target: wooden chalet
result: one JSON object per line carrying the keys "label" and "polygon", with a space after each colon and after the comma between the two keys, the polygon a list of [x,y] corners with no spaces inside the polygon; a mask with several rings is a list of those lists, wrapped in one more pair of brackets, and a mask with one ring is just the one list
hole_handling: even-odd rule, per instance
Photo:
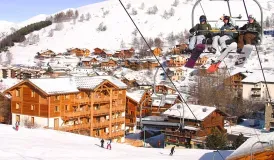
{"label": "wooden chalet", "polygon": [[41,70],[43,69],[32,67],[19,67],[21,68],[15,67],[5,67],[1,69],[2,75],[1,77],[6,78],[12,78],[23,79],[34,78],[38,78],[42,76],[45,72],[45,71]]}
{"label": "wooden chalet", "polygon": [[154,60],[148,60],[148,69],[153,69],[159,66],[159,64],[156,60],[152,59]]}
{"label": "wooden chalet", "polygon": [[163,84],[159,84],[155,86],[155,91],[156,93],[165,94],[175,94],[176,92],[177,91],[173,88],[169,86]]}
{"label": "wooden chalet", "polygon": [[120,58],[130,58],[134,55],[135,51],[133,48],[129,48],[131,49],[122,49],[118,51],[116,51],[113,55],[113,57]]}
{"label": "wooden chalet", "polygon": [[207,62],[208,58],[209,57],[203,56],[205,57],[201,57],[196,61],[195,66],[199,66],[203,65]]}
{"label": "wooden chalet", "polygon": [[99,66],[100,64],[99,59],[98,59],[94,57],[86,57],[81,60],[82,61],[82,65],[85,67]]}
{"label": "wooden chalet", "polygon": [[10,99],[9,95],[6,95],[0,92],[0,123],[9,124],[11,123],[11,114]]}
{"label": "wooden chalet", "polygon": [[82,56],[86,57],[90,55],[90,50],[86,49],[74,48],[66,50],[71,54],[74,54],[78,57],[84,57]]}
{"label": "wooden chalet", "polygon": [[[165,141],[166,145],[175,145],[189,147],[194,146],[203,148],[204,146],[206,136],[211,134],[213,127],[222,133],[226,133],[226,129],[224,127],[224,120],[227,115],[219,110],[215,107],[202,106],[198,105],[189,105],[189,108],[181,103],[177,103],[168,110],[163,113],[168,119],[166,126],[162,126],[165,131],[165,136],[166,134]],[[182,119],[184,116],[184,128],[177,130],[180,123],[180,118],[182,124]],[[195,116],[194,118],[193,113]]]}
{"label": "wooden chalet", "polygon": [[104,52],[103,49],[98,48],[94,48],[94,50],[93,54],[96,55],[100,55]]}
{"label": "wooden chalet", "polygon": [[128,88],[138,87],[138,85],[135,79],[124,77],[120,80],[128,86]]}
{"label": "wooden chalet", "polygon": [[181,98],[176,94],[154,94],[151,96],[152,100],[152,108],[151,115],[154,116],[158,116],[160,115],[167,110],[172,106],[175,104],[180,102],[181,100]]}
{"label": "wooden chalet", "polygon": [[179,55],[174,55],[170,57],[167,59],[167,66],[170,67],[180,67],[186,64],[187,60],[187,58],[183,56]]}
{"label": "wooden chalet", "polygon": [[224,83],[225,85],[230,87],[230,88],[235,90],[236,91],[241,91],[243,89],[243,85],[241,81],[245,78],[247,77],[247,73],[241,72],[240,72],[233,74],[234,73],[230,74],[232,75],[230,76],[224,80]]}
{"label": "wooden chalet", "polygon": [[172,47],[171,53],[174,54],[181,54],[188,48],[188,44],[183,43],[181,44],[176,45],[173,49]]}
{"label": "wooden chalet", "polygon": [[55,52],[54,52],[51,50],[47,50],[39,52],[37,54],[38,57],[48,58],[55,57],[56,56]]}
{"label": "wooden chalet", "polygon": [[54,129],[77,133],[83,133],[95,137],[107,139],[111,138],[115,141],[124,141],[125,127],[126,90],[126,85],[116,78],[109,76],[96,76],[94,77],[82,77],[60,78],[31,79],[23,81],[15,85],[4,92],[12,97],[11,101],[12,123],[14,125],[16,121],[21,121],[20,125],[24,125],[24,121],[28,121],[34,124]]}
{"label": "wooden chalet", "polygon": [[116,61],[112,59],[107,59],[109,60],[105,60],[101,61],[100,66],[102,68],[113,68],[118,66],[116,65],[118,65]]}
{"label": "wooden chalet", "polygon": [[226,160],[273,160],[274,158],[273,142],[274,134],[273,132],[269,132],[271,133],[264,133],[257,136],[254,136],[248,139],[239,147],[231,154],[227,157],[226,156]]}
{"label": "wooden chalet", "polygon": [[182,80],[182,79],[184,76],[184,72],[182,68],[176,67],[172,68],[174,67],[171,68],[171,67],[166,70],[166,71],[169,77],[174,81]]}
{"label": "wooden chalet", "polygon": [[[136,118],[141,116],[143,117],[149,115],[151,102],[151,98],[149,92],[145,90],[138,90],[131,92],[127,92],[126,95],[126,128],[128,131],[129,132],[135,132],[137,125]],[[142,113],[140,113],[140,111],[142,108]]]}

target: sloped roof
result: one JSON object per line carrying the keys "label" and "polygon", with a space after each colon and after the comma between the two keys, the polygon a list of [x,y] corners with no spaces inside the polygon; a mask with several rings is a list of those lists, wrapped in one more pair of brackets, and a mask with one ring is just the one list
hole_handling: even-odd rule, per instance
{"label": "sloped roof", "polygon": [[[256,71],[254,72],[246,77],[246,78],[241,81],[244,83],[255,83],[264,82],[264,78],[262,72],[260,71]],[[264,72],[265,78],[266,78],[266,82],[272,82],[273,84],[274,80],[274,73],[266,72]]]}
{"label": "sloped roof", "polygon": [[[254,153],[263,152],[268,148],[274,149],[271,147],[273,146],[271,142],[270,143],[271,139],[273,142],[274,138],[274,132],[270,133],[263,133],[258,136],[259,137],[255,136],[248,139],[238,148],[230,155],[225,159],[229,160],[241,157],[246,155],[250,155],[251,151],[251,146],[252,148],[252,151]],[[267,142],[270,144],[264,144],[258,143],[256,144],[257,141]],[[252,147],[253,143],[255,145]]]}
{"label": "sloped roof", "polygon": [[126,95],[127,96],[132,99],[138,103],[140,103],[141,100],[146,91],[144,90],[135,90],[137,91],[129,92],[127,90]]}
{"label": "sloped roof", "polygon": [[[178,104],[173,105],[170,109],[165,111],[163,114],[163,115],[181,118],[183,117],[183,111],[184,113],[184,118],[187,119],[196,120],[197,117],[197,120],[202,121],[208,116],[216,110],[216,107],[203,106],[199,105],[190,105],[189,103],[190,110],[184,103],[183,105],[180,103],[176,103]],[[180,106],[180,109],[177,109],[178,105]],[[195,117],[193,116],[194,113]],[[181,112],[181,116],[180,114]],[[193,114],[192,113],[193,111]]]}

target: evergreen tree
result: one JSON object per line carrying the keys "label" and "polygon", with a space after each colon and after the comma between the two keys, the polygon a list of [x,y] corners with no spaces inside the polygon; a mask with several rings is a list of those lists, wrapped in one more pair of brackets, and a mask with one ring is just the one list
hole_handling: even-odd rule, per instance
{"label": "evergreen tree", "polygon": [[227,147],[227,139],[226,135],[220,132],[216,129],[214,129],[216,128],[212,129],[211,134],[207,136],[206,141],[206,145],[208,149],[215,150],[219,149],[223,150],[221,149],[226,149]]}
{"label": "evergreen tree", "polygon": [[242,133],[240,133],[236,139],[233,143],[234,144],[232,144],[235,149],[236,149],[244,143],[245,141],[244,137]]}

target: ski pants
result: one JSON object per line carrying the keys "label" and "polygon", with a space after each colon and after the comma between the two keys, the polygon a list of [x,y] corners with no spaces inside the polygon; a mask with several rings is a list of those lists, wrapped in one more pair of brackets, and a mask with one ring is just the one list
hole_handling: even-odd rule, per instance
{"label": "ski pants", "polygon": [[189,43],[189,49],[192,50],[194,49],[197,44],[202,44],[202,43],[205,38],[205,36],[203,35],[200,35],[196,36],[192,36]]}
{"label": "ski pants", "polygon": [[219,43],[221,47],[221,49],[227,48],[226,41],[227,40],[232,39],[230,36],[226,35],[221,36],[221,38],[218,34],[217,36],[214,36],[213,39],[212,47],[217,50],[218,46]]}
{"label": "ski pants", "polygon": [[238,48],[242,49],[244,45],[244,42],[246,42],[246,44],[251,44],[254,39],[255,41],[256,35],[252,33],[246,33],[244,34],[240,34],[238,40]]}

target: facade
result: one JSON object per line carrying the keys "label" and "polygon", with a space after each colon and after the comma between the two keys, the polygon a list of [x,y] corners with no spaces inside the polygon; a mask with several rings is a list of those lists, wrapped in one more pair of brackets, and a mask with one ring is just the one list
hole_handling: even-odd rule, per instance
{"label": "facade", "polygon": [[22,126],[27,122],[43,127],[77,133],[81,132],[89,135],[95,137],[108,139],[109,137],[115,141],[124,141],[125,125],[126,85],[114,77],[108,76],[98,76],[94,77],[84,77],[62,78],[34,79],[24,80],[4,92],[12,97],[11,101],[12,123],[14,125],[16,121],[20,121]]}
{"label": "facade", "polygon": [[274,103],[272,103],[268,102],[267,104],[266,102],[265,109],[265,126],[266,130],[270,131],[274,131],[274,107],[273,109]]}
{"label": "facade", "polygon": [[0,123],[9,124],[11,123],[11,118],[10,103],[10,97],[5,95],[4,94],[0,92]]}
{"label": "facade", "polygon": [[[126,109],[126,130],[129,132],[133,132],[133,134],[136,130],[137,124],[137,117],[143,116],[142,117],[149,115],[150,111],[149,107],[151,103],[151,98],[149,93],[147,92],[149,91],[141,90],[137,90],[132,92],[127,92]],[[142,110],[142,113],[140,113],[140,110]]]}

